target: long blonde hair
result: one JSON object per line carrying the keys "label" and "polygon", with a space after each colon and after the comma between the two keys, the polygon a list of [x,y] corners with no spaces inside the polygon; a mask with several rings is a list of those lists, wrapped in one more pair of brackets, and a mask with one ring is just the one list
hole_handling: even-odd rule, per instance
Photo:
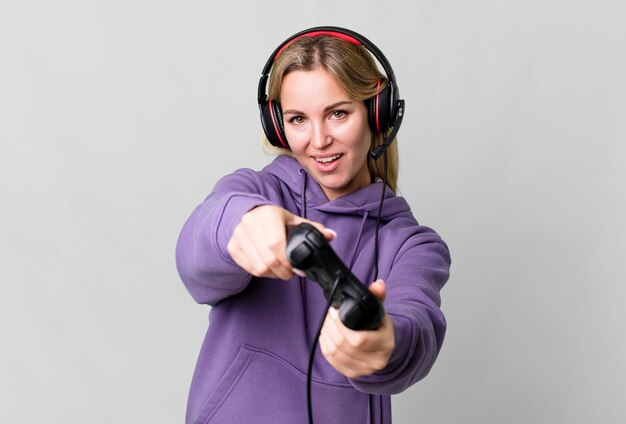
{"label": "long blonde hair", "polygon": [[[292,42],[280,53],[273,64],[269,79],[268,98],[274,100],[280,100],[282,81],[288,73],[299,70],[310,71],[320,68],[328,72],[346,92],[350,98],[360,101],[364,101],[374,96],[386,86],[387,80],[379,71],[374,60],[365,47],[357,45],[333,36],[321,35],[301,37]],[[397,188],[398,169],[399,165],[397,139],[387,148],[387,185],[395,192]],[[384,170],[382,161],[375,160],[368,156],[368,168],[372,182],[379,181],[384,178]],[[273,154],[284,154],[294,156],[289,149],[279,148],[271,145],[264,135],[261,140],[264,151]],[[381,133],[372,132],[372,149],[383,143],[385,137]],[[382,80],[381,85],[377,83]]]}

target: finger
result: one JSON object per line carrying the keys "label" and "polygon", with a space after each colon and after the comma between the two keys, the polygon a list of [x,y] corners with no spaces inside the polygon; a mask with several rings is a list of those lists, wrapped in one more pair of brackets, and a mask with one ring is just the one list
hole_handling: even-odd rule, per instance
{"label": "finger", "polygon": [[[349,340],[353,335],[350,333],[357,333],[345,327],[337,315],[337,309],[331,308],[327,317],[322,331],[326,334],[329,339],[337,349],[353,360],[358,361],[362,360],[362,356],[363,352],[358,345],[360,341]],[[358,334],[355,335],[359,338]]]}
{"label": "finger", "polygon": [[333,321],[334,326],[329,326],[330,335],[337,344],[341,347],[343,351],[355,358],[361,360],[363,355],[388,350],[388,341],[391,323],[389,317],[385,314],[380,326],[374,330],[360,330],[358,331],[350,329],[343,324],[339,318]]}
{"label": "finger", "polygon": [[386,287],[384,282],[382,279],[378,279],[370,285],[369,290],[383,303],[386,297]]}
{"label": "finger", "polygon": [[356,360],[343,352],[341,350],[333,341],[327,332],[320,335],[320,349],[325,358],[334,369],[349,378],[354,378],[369,373],[362,361]]}
{"label": "finger", "polygon": [[250,261],[253,268],[253,275],[263,277],[275,277],[283,279],[287,279],[292,278],[293,274],[286,258],[282,259],[281,254],[284,256],[284,229],[281,224],[276,225],[272,220],[268,220],[268,224],[260,226],[255,220],[248,219],[242,219],[241,226],[242,226],[241,235],[238,241],[243,251],[245,251]]}
{"label": "finger", "polygon": [[301,277],[306,278],[306,274],[305,272],[301,270],[296,268],[292,268],[293,273]]}
{"label": "finger", "polygon": [[[367,375],[384,368],[387,364],[395,343],[393,333],[390,334],[391,322],[388,316],[384,317],[383,324],[375,331],[354,331],[345,327],[338,318],[332,317],[334,308],[329,311],[322,330],[324,341],[325,357],[336,369],[346,376]],[[349,338],[353,336],[357,338],[356,345]]]}
{"label": "finger", "polygon": [[255,239],[259,240],[258,236],[248,233],[244,233],[239,242],[240,249],[245,259],[242,258],[242,264],[247,259],[248,266],[244,268],[253,275],[258,277],[279,278],[285,277],[290,279],[290,272],[285,272],[279,277],[276,271],[280,272],[280,267],[276,265],[280,262],[275,259],[273,253],[266,248],[260,238],[261,241],[254,241]]}
{"label": "finger", "polygon": [[355,378],[375,372],[375,369],[371,368],[368,362],[364,360],[362,361],[352,358],[336,348],[328,339],[320,339],[320,348],[326,360],[335,370],[349,378]]}
{"label": "finger", "polygon": [[316,229],[322,233],[327,241],[331,241],[337,237],[337,233],[333,230],[324,226],[323,224],[316,222],[291,214],[290,218],[285,222],[289,226],[295,226],[305,222],[313,225]]}
{"label": "finger", "polygon": [[267,224],[261,227],[264,232],[265,242],[272,254],[265,257],[268,262],[269,268],[282,279],[287,279],[292,278],[294,274],[291,263],[289,261],[286,254],[286,246],[287,242],[286,231],[287,222],[293,219],[295,215],[284,209],[278,209],[279,213],[277,220],[275,214],[272,220],[267,220]]}
{"label": "finger", "polygon": [[266,266],[279,278],[286,280],[294,276],[291,264],[289,262],[286,255],[286,239],[284,227],[280,226],[276,228],[268,228],[266,229],[263,236],[264,240],[263,248],[259,252],[265,262]]}
{"label": "finger", "polygon": [[337,238],[337,232],[332,229],[325,227],[324,226],[323,230],[320,230],[325,237],[327,241],[331,241]]}
{"label": "finger", "polygon": [[268,261],[261,256],[261,254],[255,245],[252,245],[245,250],[245,251],[250,263],[251,273],[258,277],[276,277],[275,273],[269,267],[267,263]]}
{"label": "finger", "polygon": [[276,225],[267,228],[265,235],[267,241],[267,245],[273,254],[271,269],[281,278],[285,280],[293,277],[293,271],[286,252],[287,246],[287,235],[285,229],[285,224],[282,222],[277,222]]}

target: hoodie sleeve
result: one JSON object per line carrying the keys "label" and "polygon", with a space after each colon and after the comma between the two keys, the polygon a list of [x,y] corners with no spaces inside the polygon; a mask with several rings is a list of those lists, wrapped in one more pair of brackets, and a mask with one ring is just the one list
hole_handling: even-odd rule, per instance
{"label": "hoodie sleeve", "polygon": [[261,180],[255,172],[247,169],[242,169],[222,178],[216,185],[210,195],[195,209],[182,228],[176,247],[176,266],[181,279],[196,302],[213,305],[225,298],[244,290],[252,276],[237,265],[232,259],[227,250],[227,245],[234,230],[245,213],[258,206],[269,204],[273,204],[265,195]]}
{"label": "hoodie sleeve", "polygon": [[418,232],[409,238],[401,247],[394,260],[386,280],[387,296],[385,302],[385,308],[393,323],[395,335],[395,348],[385,369],[371,375],[350,380],[356,388],[364,392],[389,395],[401,392],[427,375],[434,363],[443,342],[446,328],[446,321],[440,309],[440,291],[448,279],[451,260],[447,246],[434,231],[426,227],[418,227]]}

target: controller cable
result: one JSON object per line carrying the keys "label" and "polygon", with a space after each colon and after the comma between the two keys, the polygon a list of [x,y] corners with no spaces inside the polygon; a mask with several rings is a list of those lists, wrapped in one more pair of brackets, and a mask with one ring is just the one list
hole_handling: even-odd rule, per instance
{"label": "controller cable", "polygon": [[307,372],[307,400],[308,420],[309,424],[313,424],[313,417],[311,393],[312,377],[311,379],[314,359],[322,328],[327,314],[332,304],[336,291],[343,276],[340,272],[338,272],[334,281],[330,295],[327,302],[314,339],[309,355],[309,360]]}
{"label": "controller cable", "polygon": [[380,222],[385,194],[387,183],[388,172],[387,167],[387,155],[386,150],[383,154],[383,177],[381,194],[376,221],[376,225],[374,245],[374,277],[373,281],[376,281],[378,277],[378,266],[379,236],[379,232]]}

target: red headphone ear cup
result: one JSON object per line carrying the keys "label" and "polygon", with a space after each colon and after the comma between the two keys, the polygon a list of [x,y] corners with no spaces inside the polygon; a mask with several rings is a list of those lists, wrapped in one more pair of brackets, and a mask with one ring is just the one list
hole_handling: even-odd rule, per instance
{"label": "red headphone ear cup", "polygon": [[289,148],[286,136],[284,132],[284,124],[282,116],[282,111],[277,101],[273,100],[260,102],[260,110],[262,126],[266,136],[270,143],[274,146],[282,148]]}
{"label": "red headphone ear cup", "polygon": [[370,128],[377,133],[384,133],[392,126],[393,120],[393,103],[392,84],[388,83],[382,91],[381,91],[375,96],[366,101],[369,113],[368,117]]}

